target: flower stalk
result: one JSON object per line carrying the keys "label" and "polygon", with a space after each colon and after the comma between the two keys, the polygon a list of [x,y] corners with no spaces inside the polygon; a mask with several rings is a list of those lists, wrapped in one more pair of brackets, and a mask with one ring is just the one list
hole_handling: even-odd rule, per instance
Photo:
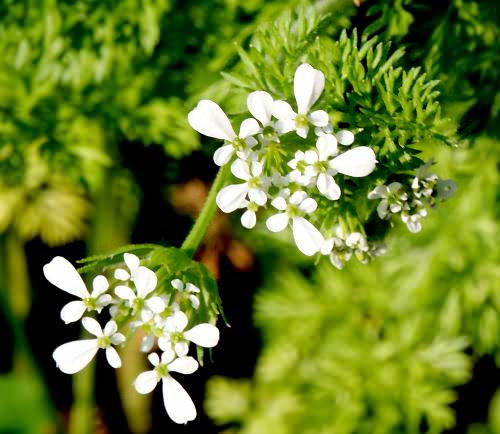
{"label": "flower stalk", "polygon": [[230,165],[225,165],[220,168],[210,190],[203,207],[190,232],[180,248],[191,256],[194,255],[205,235],[209,225],[217,209],[216,198],[219,191],[225,183],[230,173]]}

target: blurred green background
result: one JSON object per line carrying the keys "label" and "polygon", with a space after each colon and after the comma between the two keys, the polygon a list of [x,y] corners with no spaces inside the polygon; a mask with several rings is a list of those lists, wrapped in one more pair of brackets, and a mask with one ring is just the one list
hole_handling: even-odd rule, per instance
{"label": "blurred green background", "polygon": [[[280,434],[285,433],[500,433],[500,275],[498,241],[498,172],[500,133],[500,9],[497,0],[454,0],[439,2],[412,0],[321,0],[309,2],[268,0],[127,0],[117,1],[71,0],[3,0],[0,5],[0,295],[0,433],[149,433],[163,432]],[[221,344],[203,370],[186,383],[201,414],[195,422],[181,428],[168,421],[158,395],[151,402],[135,393],[129,383],[144,362],[133,349],[126,350],[127,365],[116,375],[98,362],[96,368],[72,379],[56,370],[50,355],[56,346],[79,335],[77,326],[62,327],[58,312],[68,298],[43,280],[42,266],[58,253],[73,260],[133,242],[155,242],[178,247],[190,228],[217,170],[210,160],[217,143],[204,141],[187,125],[187,113],[201,97],[214,99],[234,114],[243,111],[245,94],[237,85],[250,67],[244,55],[258,27],[282,20],[291,22],[312,12],[325,17],[320,28],[308,29],[307,35],[323,34],[336,40],[343,29],[381,38],[406,49],[403,66],[418,66],[439,83],[441,109],[458,130],[457,146],[427,149],[423,158],[435,157],[439,176],[456,180],[457,195],[431,212],[420,234],[411,234],[400,224],[386,238],[390,253],[368,265],[351,263],[341,272],[322,262],[317,268],[303,262],[279,241],[258,233],[250,236],[221,214],[214,220],[198,256],[219,279],[221,297],[232,328],[222,330]]]}

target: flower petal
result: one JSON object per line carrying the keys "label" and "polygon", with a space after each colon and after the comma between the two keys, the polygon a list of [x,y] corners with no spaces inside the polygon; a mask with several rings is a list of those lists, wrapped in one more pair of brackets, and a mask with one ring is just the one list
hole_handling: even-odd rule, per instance
{"label": "flower petal", "polygon": [[319,137],[316,142],[316,147],[318,151],[319,159],[322,161],[326,161],[330,157],[337,154],[338,150],[336,137],[330,134],[326,134]]}
{"label": "flower petal", "polygon": [[146,297],[150,293],[156,288],[157,282],[157,277],[154,271],[142,266],[140,266],[134,274],[134,283],[136,287],[137,291],[137,295],[142,298]]}
{"label": "flower petal", "polygon": [[272,96],[268,93],[264,91],[256,91],[249,94],[247,98],[247,106],[249,111],[256,119],[260,121],[263,126],[264,126],[270,123],[273,107],[273,100]]}
{"label": "flower petal", "polygon": [[175,354],[173,350],[170,348],[169,348],[162,353],[161,358],[161,363],[167,365],[175,358]]}
{"label": "flower petal", "polygon": [[66,324],[78,321],[82,317],[86,310],[85,304],[81,301],[74,301],[65,305],[61,311],[60,317]]}
{"label": "flower petal", "polygon": [[285,101],[275,101],[273,104],[273,108],[272,112],[274,117],[280,120],[284,121],[288,121],[294,119],[296,115],[289,103]]}
{"label": "flower petal", "polygon": [[206,348],[210,348],[216,346],[219,340],[220,334],[218,328],[213,325],[206,323],[196,325],[196,326],[189,330],[184,333],[184,337],[195,344]]}
{"label": "flower petal", "polygon": [[114,278],[121,281],[126,281],[130,279],[130,274],[125,269],[119,268],[115,270],[114,274]]}
{"label": "flower petal", "polygon": [[320,251],[321,248],[324,242],[324,238],[317,228],[308,221],[302,217],[295,217],[292,221],[292,229],[295,242],[299,250],[304,254],[308,256],[311,256]]}
{"label": "flower petal", "polygon": [[88,339],[86,340],[80,340],[69,342],[58,347],[53,353],[53,357],[56,362],[57,367],[63,372],[69,374],[73,374],[81,370],[88,365],[98,351],[97,339]]}
{"label": "flower petal", "polygon": [[136,295],[130,287],[122,285],[118,285],[115,289],[114,291],[115,293],[120,299],[132,301],[136,298]]}
{"label": "flower petal", "polygon": [[201,100],[198,104],[196,108],[191,111],[188,115],[188,121],[192,128],[204,135],[218,139],[231,141],[236,137],[235,133],[227,116],[217,103],[209,100]]}
{"label": "flower petal", "polygon": [[86,298],[90,296],[82,278],[73,265],[63,257],[58,256],[53,258],[51,262],[47,264],[43,267],[43,273],[48,281],[58,288],[80,298]]}
{"label": "flower petal", "polygon": [[373,190],[368,193],[368,199],[372,200],[375,199],[382,198],[386,198],[388,195],[390,191],[387,185],[380,185],[376,186]]}
{"label": "flower petal", "polygon": [[160,380],[160,378],[155,370],[151,370],[149,371],[145,371],[138,375],[133,384],[134,387],[138,393],[143,394],[147,394],[153,391]]}
{"label": "flower petal", "polygon": [[104,336],[108,336],[109,337],[113,335],[117,332],[118,328],[117,323],[113,320],[109,321],[108,321],[105,326],[103,332]]}
{"label": "flower petal", "polygon": [[176,359],[168,365],[168,370],[171,371],[180,373],[185,374],[191,374],[198,369],[198,362],[192,357],[188,356],[184,356]]}
{"label": "flower petal", "polygon": [[157,353],[152,353],[147,356],[147,357],[151,364],[156,367],[157,366],[158,366],[160,362],[160,358]]}
{"label": "flower petal", "polygon": [[231,167],[231,171],[234,176],[242,180],[247,181],[251,178],[249,164],[245,161],[240,159],[236,159],[232,164]]}
{"label": "flower petal", "polygon": [[216,150],[214,154],[213,159],[216,165],[221,166],[222,166],[229,162],[229,161],[234,153],[235,150],[232,144],[228,144],[220,147]]}
{"label": "flower petal", "polygon": [[140,259],[134,254],[129,253],[125,253],[123,257],[124,257],[124,261],[127,266],[131,272],[132,272],[137,269],[140,265]]}
{"label": "flower petal", "polygon": [[287,206],[286,200],[282,197],[276,197],[276,198],[272,200],[271,205],[277,209],[281,211],[282,211],[286,210]]}
{"label": "flower petal", "polygon": [[167,376],[162,379],[162,387],[164,404],[168,415],[175,423],[184,424],[195,419],[196,417],[196,409],[190,397],[183,387],[174,379],[170,376]]}
{"label": "flower petal", "polygon": [[287,213],[279,213],[272,216],[267,219],[266,224],[267,228],[272,232],[279,232],[283,230],[287,227],[289,221],[289,217]]}
{"label": "flower petal", "polygon": [[160,313],[164,311],[166,306],[164,301],[161,297],[155,296],[146,300],[145,304],[152,312],[156,313]]}
{"label": "flower petal", "polygon": [[121,359],[118,353],[115,348],[109,346],[106,350],[106,358],[111,367],[115,368],[116,369],[121,367],[122,365]]}
{"label": "flower petal", "polygon": [[308,197],[304,200],[303,200],[299,206],[299,209],[304,212],[308,214],[310,214],[314,212],[317,208],[317,202],[313,199]]}
{"label": "flower petal", "polygon": [[369,175],[374,170],[376,162],[375,152],[369,147],[362,146],[351,149],[335,158],[330,163],[330,167],[345,175],[356,177],[361,177]]}
{"label": "flower petal", "polygon": [[294,81],[294,93],[297,103],[299,114],[306,114],[312,106],[319,98],[324,88],[325,80],[324,74],[322,72],[315,69],[310,65],[306,63],[299,66],[295,72]]}
{"label": "flower petal", "polygon": [[179,291],[181,291],[184,289],[184,285],[182,281],[179,279],[173,279],[171,282],[172,287],[173,287]]}
{"label": "flower petal", "polygon": [[311,123],[312,124],[317,127],[324,127],[328,125],[329,121],[329,117],[327,112],[322,110],[316,110],[318,111],[311,112],[308,117],[308,118]]}
{"label": "flower petal", "polygon": [[250,188],[248,192],[249,200],[255,203],[260,206],[264,206],[267,201],[267,196],[265,192],[259,189],[254,188]]}
{"label": "flower petal", "polygon": [[189,350],[189,343],[186,341],[181,341],[174,344],[174,350],[178,357],[182,357],[187,355]]}
{"label": "flower petal", "polygon": [[229,185],[220,190],[216,198],[216,202],[218,206],[223,212],[228,213],[232,212],[241,207],[242,207],[249,188],[247,183],[240,184]]}
{"label": "flower petal", "polygon": [[260,127],[258,123],[255,119],[251,118],[246,118],[242,123],[240,127],[239,136],[241,139],[245,139],[251,136],[255,135],[260,132]]}
{"label": "flower petal", "polygon": [[200,305],[200,302],[197,296],[191,294],[190,296],[189,294],[189,299],[193,308],[194,309],[198,309]]}
{"label": "flower petal", "polygon": [[186,286],[186,290],[187,292],[196,293],[200,293],[200,289],[198,287],[191,283],[187,283]]}
{"label": "flower petal", "polygon": [[188,323],[188,319],[185,313],[181,311],[176,311],[172,316],[176,331],[183,331],[186,327]]}
{"label": "flower petal", "polygon": [[105,292],[106,292],[109,287],[109,285],[108,281],[106,277],[102,275],[97,275],[93,280],[93,289],[91,295],[91,297],[96,298],[98,297]]}
{"label": "flower petal", "polygon": [[94,319],[90,317],[84,317],[82,320],[82,324],[83,326],[88,332],[97,337],[101,337],[103,336],[103,332],[101,327],[99,323]]}
{"label": "flower petal", "polygon": [[242,226],[248,229],[252,229],[256,224],[256,215],[255,211],[247,210],[242,215],[240,219]]}
{"label": "flower petal", "polygon": [[339,130],[335,135],[339,144],[346,146],[347,146],[351,145],[354,141],[355,137],[353,133],[351,131],[347,130]]}
{"label": "flower petal", "polygon": [[307,194],[303,191],[295,191],[291,196],[289,200],[290,203],[295,205],[299,205],[301,202],[307,198]]}
{"label": "flower petal", "polygon": [[322,194],[326,197],[331,200],[337,200],[341,197],[341,192],[340,188],[337,184],[334,179],[331,175],[325,173],[321,173],[318,177],[317,182],[317,187],[321,194]]}

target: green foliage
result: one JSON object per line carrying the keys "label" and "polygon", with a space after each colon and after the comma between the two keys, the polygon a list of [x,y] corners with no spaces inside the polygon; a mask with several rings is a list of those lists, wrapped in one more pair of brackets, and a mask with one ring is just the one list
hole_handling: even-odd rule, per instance
{"label": "green foliage", "polygon": [[0,403],[2,410],[0,413],[0,433],[25,434],[37,434],[49,430],[53,428],[49,413],[44,403],[45,396],[41,387],[38,381],[35,377],[11,374],[7,375],[0,375]]}
{"label": "green foliage", "polygon": [[[205,409],[218,424],[229,425],[230,432],[252,433],[438,433],[454,427],[455,416],[451,406],[457,397],[455,387],[470,380],[474,359],[486,353],[500,359],[500,285],[498,237],[498,141],[484,134],[494,132],[495,106],[489,102],[498,93],[498,72],[487,63],[495,57],[489,37],[499,30],[493,13],[487,18],[489,1],[483,10],[474,2],[453,2],[444,17],[439,8],[429,21],[431,29],[420,41],[421,1],[373,2],[361,42],[353,30],[350,37],[344,31],[338,39],[320,33],[310,40],[304,31],[304,44],[295,60],[286,59],[286,40],[272,51],[269,73],[275,80],[259,81],[266,52],[257,45],[241,56],[244,65],[230,81],[252,89],[262,85],[276,96],[292,99],[293,65],[304,59],[326,73],[327,84],[319,105],[333,113],[334,126],[359,128],[355,141],[374,147],[380,165],[368,181],[386,183],[410,176],[409,172],[430,156],[436,158],[439,175],[456,180],[459,189],[451,202],[434,208],[421,233],[410,235],[400,222],[387,238],[388,255],[367,265],[352,262],[340,272],[323,263],[304,274],[297,270],[297,262],[276,249],[266,239],[260,240],[259,251],[268,254],[264,270],[268,279],[256,298],[255,320],[264,337],[264,346],[252,381],[215,378],[208,385]],[[460,121],[467,122],[479,105],[481,92],[488,91],[486,121],[467,131],[476,134],[467,141],[458,141],[453,133]],[[374,207],[364,207],[356,201],[357,216],[368,221],[367,234],[382,237],[392,225],[373,216]],[[491,404],[490,425],[473,425],[469,432],[495,433],[497,398]],[[425,41],[429,42],[441,31],[447,42],[436,45],[430,55]],[[475,50],[483,46],[485,63],[477,63]],[[361,183],[352,188],[357,194],[370,186]],[[468,32],[470,40],[450,37]],[[469,92],[460,105],[455,100]],[[385,40],[398,41],[395,49]],[[231,395],[237,406],[223,398]],[[279,35],[280,21],[272,31]],[[448,26],[444,32],[435,22]],[[476,49],[461,49],[470,43]]]}

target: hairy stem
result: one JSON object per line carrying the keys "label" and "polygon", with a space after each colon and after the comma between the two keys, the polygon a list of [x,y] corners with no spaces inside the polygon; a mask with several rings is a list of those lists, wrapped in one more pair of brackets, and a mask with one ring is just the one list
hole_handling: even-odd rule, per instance
{"label": "hairy stem", "polygon": [[194,255],[205,235],[209,225],[217,209],[216,200],[217,194],[226,181],[230,173],[230,165],[226,165],[220,168],[210,190],[203,207],[190,232],[184,241],[181,248],[192,257]]}

